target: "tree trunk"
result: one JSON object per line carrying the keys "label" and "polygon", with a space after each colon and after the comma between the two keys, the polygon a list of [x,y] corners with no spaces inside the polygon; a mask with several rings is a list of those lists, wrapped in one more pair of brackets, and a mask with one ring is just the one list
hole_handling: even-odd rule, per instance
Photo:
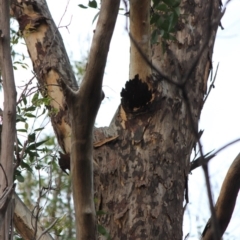
{"label": "tree trunk", "polygon": [[16,91],[13,72],[11,56],[10,39],[10,28],[9,5],[9,0],[1,0],[0,3],[0,68],[3,80],[4,98],[3,122],[2,126],[1,139],[0,166],[1,164],[0,171],[0,239],[12,239],[13,235],[12,214],[13,216],[14,207],[12,197],[14,190],[13,180],[14,170],[14,144],[16,136]]}
{"label": "tree trunk", "polygon": [[[167,41],[166,48],[162,47],[160,38],[159,43],[152,46],[152,60],[153,66],[149,64],[149,37],[145,43],[144,36],[149,30],[149,25],[133,24],[131,28],[133,41],[140,47],[141,55],[132,44],[130,78],[121,94],[122,98],[120,106],[117,111],[109,128],[94,129],[94,153],[93,158],[97,164],[95,168],[95,185],[97,201],[96,208],[107,213],[98,217],[99,223],[107,228],[112,239],[182,239],[183,206],[185,181],[189,171],[190,156],[193,145],[197,140],[197,128],[211,64],[212,51],[218,25],[219,15],[219,7],[218,2],[209,2],[205,4],[196,3],[191,1],[181,1],[181,14],[177,23],[176,41]],[[63,93],[61,85],[66,85],[74,89],[78,89],[60,36],[52,21],[44,0],[33,1],[21,0],[22,7],[14,4],[12,8],[25,38],[33,65],[43,92],[51,98],[51,108],[58,108],[57,114],[51,116],[52,122],[60,144],[66,153],[70,153],[71,120],[69,117],[66,97]],[[136,1],[131,1],[130,19],[135,16],[142,21],[149,19],[150,10],[141,6],[150,6],[148,1],[138,5]],[[145,14],[137,13],[140,9],[144,9]],[[149,77],[153,69],[154,75]],[[81,138],[77,132],[75,136]],[[81,168],[78,172],[85,171]],[[93,84],[92,89],[96,90]]]}
{"label": "tree trunk", "polygon": [[[122,92],[122,103],[110,126],[118,137],[115,142],[111,142],[95,150],[94,158],[99,166],[95,174],[95,179],[98,204],[98,210],[103,210],[106,214],[98,218],[100,224],[106,227],[113,239],[182,239],[183,204],[185,183],[189,170],[190,156],[193,145],[196,141],[198,121],[203,103],[203,98],[206,91],[207,81],[211,64],[211,57],[219,19],[219,6],[217,2],[202,5],[183,1],[181,5],[181,16],[178,22],[178,27],[176,35],[177,41],[168,42],[165,51],[160,43],[152,47],[153,52],[152,61],[156,75],[147,80],[148,87],[137,77],[127,82],[125,88]],[[132,62],[139,62],[139,59],[130,58]],[[142,64],[142,68],[146,67],[146,61]],[[130,15],[135,10],[130,8]],[[137,43],[141,39],[135,39]],[[139,73],[135,72],[132,77]]]}

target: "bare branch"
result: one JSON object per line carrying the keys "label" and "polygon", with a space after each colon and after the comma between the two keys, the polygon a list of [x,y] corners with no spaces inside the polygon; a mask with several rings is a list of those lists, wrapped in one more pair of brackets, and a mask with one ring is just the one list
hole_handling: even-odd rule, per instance
{"label": "bare branch", "polygon": [[[222,236],[226,229],[231,219],[232,214],[235,206],[236,201],[240,187],[240,153],[235,159],[229,169],[224,180],[215,208],[216,215],[216,219],[218,223],[221,237]],[[202,240],[209,240],[213,239],[213,235],[214,235],[212,227],[212,218],[210,218],[202,234]]]}
{"label": "bare branch", "polygon": [[[15,203],[14,222],[14,225],[18,233],[26,240],[32,240],[34,236],[35,230],[32,226],[32,222],[33,222],[35,226],[35,221],[37,221],[37,219],[33,216],[32,215],[31,211],[26,207],[19,197],[18,198],[17,194],[14,195]],[[41,224],[37,224],[37,232],[36,237],[39,238],[41,234],[42,236],[43,231],[40,225]],[[41,240],[53,240],[53,239],[49,233],[48,235],[47,231],[41,238]]]}
{"label": "bare branch", "polygon": [[115,24],[119,8],[120,0],[103,0],[102,3],[98,21],[94,35],[85,76],[81,83],[79,91],[75,93],[66,86],[63,82],[63,87],[67,101],[71,119],[72,134],[71,135],[71,171],[72,179],[73,195],[76,219],[77,239],[96,239],[96,221],[94,201],[93,180],[92,152],[93,150],[93,131],[95,119],[103,96],[102,89],[102,83],[109,47]]}
{"label": "bare branch", "polygon": [[49,231],[57,222],[59,219],[58,218],[54,220],[50,225],[50,226],[43,231],[37,240],[40,240],[43,236],[43,235]]}
{"label": "bare branch", "polygon": [[216,79],[219,66],[219,63],[218,63],[215,73],[213,80],[210,86],[207,94],[204,100],[204,104],[203,102],[204,105],[206,101],[211,92],[212,88],[214,88],[214,86]]}
{"label": "bare branch", "polygon": [[[10,38],[10,27],[9,4],[9,0],[0,0],[0,28],[0,67],[3,81],[4,99],[3,122],[2,128],[1,145],[1,156],[0,162],[8,178],[7,183],[4,174],[0,174],[0,194],[1,196],[7,186],[5,185],[12,186],[13,182],[13,173],[14,169],[13,164],[14,154],[14,147],[16,128],[16,89],[14,79],[12,63],[11,57]],[[12,214],[11,211],[12,207],[6,207],[7,211],[5,215],[4,223],[0,230],[0,239],[9,239],[11,236],[13,229],[10,228],[11,224],[11,218]],[[10,197],[8,204],[12,205],[12,201]]]}
{"label": "bare branch", "polygon": [[7,187],[3,193],[1,197],[0,195],[0,227],[1,229],[2,225],[4,222],[5,213],[6,213],[10,200],[11,202],[12,195],[14,191],[15,186],[14,183],[11,187]]}

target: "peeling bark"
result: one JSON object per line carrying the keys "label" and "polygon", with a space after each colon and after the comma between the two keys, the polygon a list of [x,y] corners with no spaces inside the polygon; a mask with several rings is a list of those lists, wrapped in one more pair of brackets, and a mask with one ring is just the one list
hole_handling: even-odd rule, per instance
{"label": "peeling bark", "polygon": [[147,0],[140,0],[142,1],[134,0],[130,0],[130,33],[132,38],[135,42],[131,41],[130,54],[130,64],[129,79],[133,79],[137,73],[142,80],[142,81],[146,81],[147,77],[151,76],[151,66],[148,66],[136,47],[135,45],[136,43],[148,60],[152,59],[151,58],[151,54],[150,41],[151,37],[150,22],[150,5],[151,1]]}
{"label": "peeling bark", "polygon": [[53,20],[49,11],[45,0],[30,1],[26,0],[13,0],[11,6],[12,11],[19,24],[19,28],[27,45],[28,51],[33,64],[33,68],[38,80],[40,86],[40,90],[43,95],[50,98],[50,105],[48,106],[53,127],[61,147],[65,153],[70,153],[70,149],[71,129],[66,100],[62,92],[61,86],[61,82],[64,81],[66,85],[75,90],[79,89],[73,72],[71,68],[70,62],[67,54],[60,34]]}
{"label": "peeling bark", "polygon": [[[141,94],[144,98],[152,88],[152,100],[141,107],[135,105],[135,109],[130,104],[131,95],[122,95],[122,104],[112,122],[111,126],[119,137],[115,142],[111,142],[96,150],[94,156],[99,168],[95,173],[96,177],[97,189],[98,209],[107,213],[99,218],[99,222],[109,230],[110,236],[114,239],[182,239],[182,231],[183,207],[185,179],[190,167],[190,156],[193,145],[196,141],[196,133],[204,96],[206,89],[206,84],[211,64],[212,51],[218,25],[214,23],[209,31],[209,26],[219,15],[219,7],[217,2],[212,6],[213,10],[210,19],[211,6],[207,4],[203,5],[197,4],[192,5],[188,2],[182,2],[181,11],[188,19],[180,18],[179,23],[182,27],[177,30],[177,42],[169,42],[164,53],[160,44],[153,46],[153,52],[152,63],[169,79],[164,79],[157,71],[155,77],[147,79],[148,88]],[[199,58],[189,78],[183,83],[183,79],[187,76],[194,58]],[[209,32],[206,47],[200,57],[198,54],[205,39],[207,30]],[[132,94],[132,98],[138,95],[138,86]],[[194,25],[194,33],[189,28],[189,24]],[[143,62],[139,69],[146,67],[146,62]],[[140,59],[130,59],[134,62]],[[141,39],[135,39],[138,43]],[[134,78],[141,81],[142,79]]]}
{"label": "peeling bark", "polygon": [[[37,227],[37,231],[36,238],[37,240],[42,234],[44,229],[41,227],[40,223],[36,224],[37,219],[33,216],[32,212],[26,207],[19,197],[15,194],[14,198],[15,202],[15,206],[14,219],[13,218],[14,224],[15,229],[16,227],[17,232],[19,232],[24,240],[30,240],[34,239],[35,234],[35,230],[34,226],[38,226]],[[50,234],[46,233],[41,237],[41,240],[53,240],[53,239]]]}
{"label": "peeling bark", "polygon": [[[18,20],[30,54],[43,93],[52,99],[50,108],[58,108],[58,113],[51,116],[52,121],[59,143],[66,153],[70,153],[72,148],[71,167],[73,176],[74,186],[80,188],[75,190],[75,210],[86,216],[79,221],[78,233],[87,222],[94,226],[94,216],[91,173],[92,169],[92,142],[104,142],[95,148],[93,158],[96,163],[95,174],[95,180],[97,203],[97,210],[102,210],[107,213],[97,218],[99,223],[107,228],[110,233],[112,239],[169,239],[173,240],[182,238],[183,201],[185,178],[189,171],[190,165],[189,159],[193,145],[196,140],[196,133],[211,64],[212,51],[218,25],[211,23],[217,18],[219,11],[218,1],[212,5],[186,1],[181,2],[181,13],[186,17],[180,17],[176,35],[177,41],[168,43],[166,51],[164,53],[161,44],[152,46],[152,63],[158,70],[154,76],[150,76],[150,67],[132,45],[131,54],[131,60],[130,79],[122,93],[122,103],[118,109],[109,128],[102,128],[95,131],[92,138],[93,123],[101,100],[101,84],[105,63],[106,54],[100,53],[100,62],[96,57],[96,53],[91,55],[86,75],[79,91],[71,91],[78,89],[60,36],[54,24],[44,1],[13,0],[14,4],[20,1],[21,7],[12,4],[13,11]],[[149,21],[150,1],[138,1],[132,0],[130,13],[131,25],[135,18],[140,21],[131,26],[132,35],[148,59],[149,53],[149,42],[144,40],[145,34],[149,33],[149,25],[143,22]],[[97,26],[92,47],[92,52],[96,52],[94,48],[99,50],[99,44],[106,46],[106,41],[98,41],[98,36],[105,32],[103,27],[99,33]],[[92,232],[87,232],[83,229],[84,234],[91,234],[93,239],[95,235],[95,228],[87,227]],[[200,50],[206,41],[206,32],[210,33],[203,51],[199,56]],[[108,2],[111,6],[111,12],[115,7],[116,1]],[[192,70],[190,66],[193,59],[197,59],[196,64]],[[72,147],[69,141],[72,136]],[[159,71],[167,77],[163,78]],[[82,179],[90,179],[86,183]],[[87,194],[82,193],[83,188]],[[108,138],[112,141],[104,141]],[[92,98],[94,92],[96,96]]]}
{"label": "peeling bark", "polygon": [[73,92],[63,81],[63,89],[65,93],[71,119],[72,132],[71,137],[71,172],[74,204],[76,220],[77,239],[88,240],[97,239],[97,230],[95,209],[94,200],[93,177],[93,130],[96,116],[102,100],[103,99],[102,84],[105,66],[106,64],[109,47],[116,21],[120,2],[120,0],[103,0],[101,4],[101,8],[90,51],[86,73],[82,81],[78,92]]}

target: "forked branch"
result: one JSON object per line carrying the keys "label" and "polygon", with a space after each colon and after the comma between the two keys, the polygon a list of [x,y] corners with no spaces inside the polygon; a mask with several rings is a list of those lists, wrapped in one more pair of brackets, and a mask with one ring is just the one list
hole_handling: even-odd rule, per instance
{"label": "forked branch", "polygon": [[92,152],[93,150],[93,131],[95,119],[103,96],[102,87],[102,83],[109,47],[115,24],[119,8],[120,0],[103,0],[96,29],[94,35],[90,52],[86,73],[83,79],[78,92],[73,91],[63,83],[63,89],[65,93],[70,115],[72,129],[71,140],[71,171],[74,203],[76,219],[77,239],[96,239],[96,221],[94,201],[93,180]]}

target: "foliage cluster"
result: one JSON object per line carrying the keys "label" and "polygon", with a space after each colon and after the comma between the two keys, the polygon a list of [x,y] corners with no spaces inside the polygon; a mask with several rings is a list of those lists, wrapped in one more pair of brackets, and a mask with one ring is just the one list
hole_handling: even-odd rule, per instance
{"label": "foliage cluster", "polygon": [[176,31],[176,25],[177,25],[180,14],[180,0],[153,0],[153,5],[151,11],[152,11],[151,18],[150,22],[153,28],[152,35],[152,44],[158,43],[159,39],[159,35],[163,40],[177,40],[174,36]]}

